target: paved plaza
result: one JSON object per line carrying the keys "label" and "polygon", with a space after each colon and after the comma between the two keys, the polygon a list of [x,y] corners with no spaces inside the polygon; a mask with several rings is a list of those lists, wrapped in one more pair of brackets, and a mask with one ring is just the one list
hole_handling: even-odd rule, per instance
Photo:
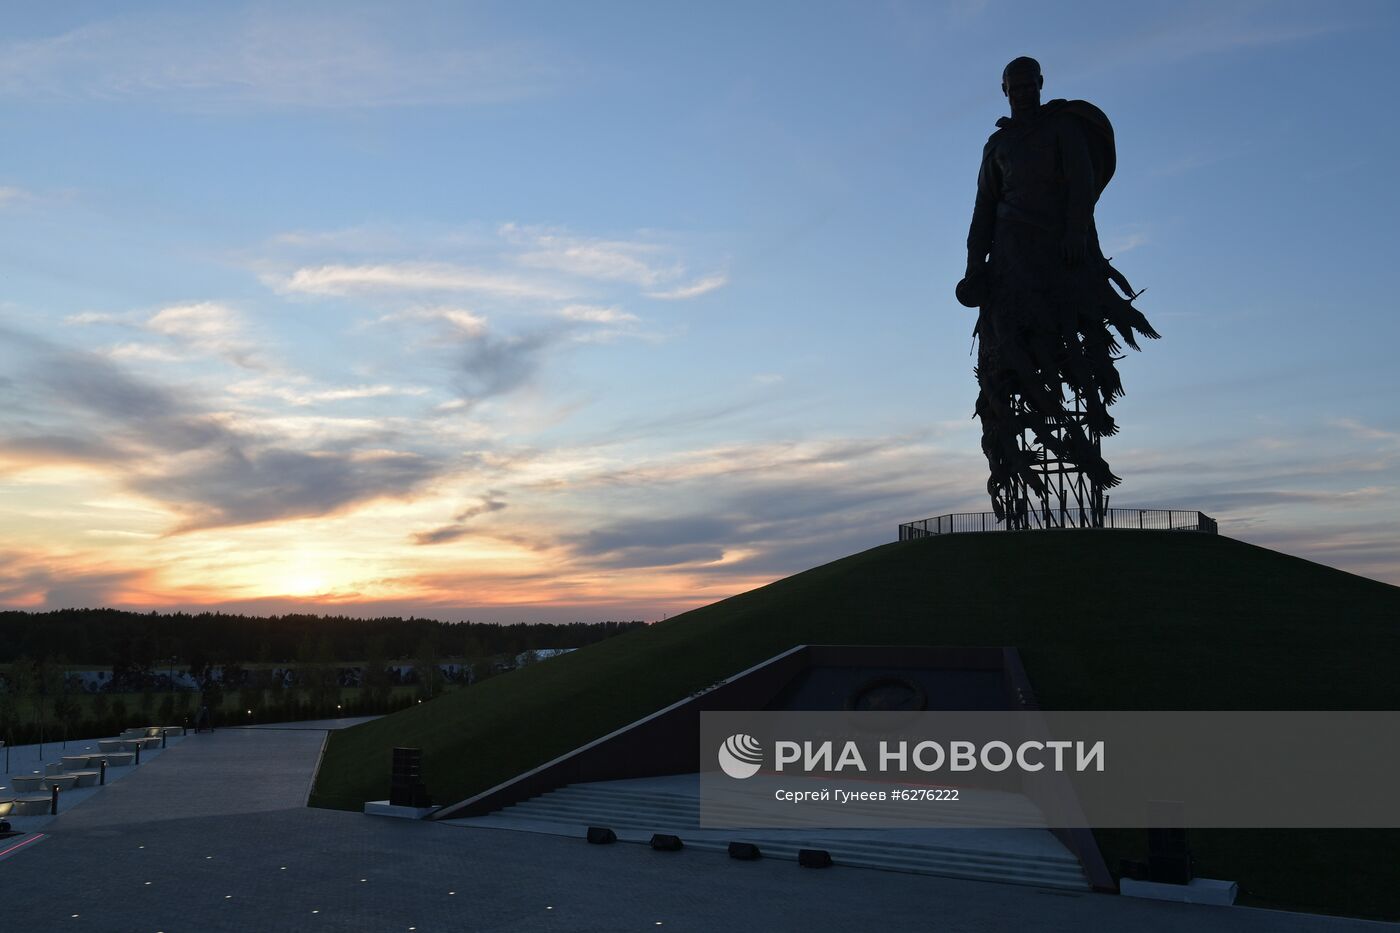
{"label": "paved plaza", "polygon": [[[304,807],[328,725],[324,723],[285,728],[228,729],[188,737],[30,835],[43,837],[0,859],[0,918],[17,933],[57,930],[124,931],[414,931],[825,930],[1056,931],[1271,931],[1368,931],[1398,926],[1237,908],[1214,908],[852,868],[802,869],[790,861],[739,862],[710,851],[654,852],[642,845],[589,846],[585,841],[531,833],[389,819]],[[19,835],[0,844],[0,851],[26,839]]]}

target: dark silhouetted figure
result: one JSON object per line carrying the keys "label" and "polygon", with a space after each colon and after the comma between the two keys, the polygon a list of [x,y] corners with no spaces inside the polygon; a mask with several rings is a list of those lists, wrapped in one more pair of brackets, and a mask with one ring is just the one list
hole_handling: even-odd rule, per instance
{"label": "dark silhouetted figure", "polygon": [[1155,339],[1159,336],[1133,304],[1132,286],[1102,255],[1094,222],[1094,205],[1116,169],[1113,129],[1104,113],[1087,101],[1055,99],[1041,105],[1042,74],[1038,62],[1022,56],[1005,67],[1002,84],[1012,115],[1001,118],[984,148],[968,242],[968,271],[956,290],[959,302],[981,310],[974,333],[980,344],[975,372],[980,390],[974,411],[983,426],[982,447],[991,470],[987,486],[995,513],[1012,527],[1027,527],[1032,509],[1043,514],[1045,524],[1101,524],[1107,498],[1103,491],[1119,482],[1100,453],[1100,439],[1118,430],[1107,409],[1124,392],[1114,363],[1122,358],[1119,341],[1138,350],[1135,334]]}

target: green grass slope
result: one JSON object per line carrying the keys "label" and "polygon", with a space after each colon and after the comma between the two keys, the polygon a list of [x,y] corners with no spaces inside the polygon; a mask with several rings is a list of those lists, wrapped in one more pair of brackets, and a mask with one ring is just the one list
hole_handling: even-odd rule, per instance
{"label": "green grass slope", "polygon": [[[1400,589],[1227,538],[1180,532],[1068,531],[958,535],[877,547],[702,608],[331,736],[312,793],[311,805],[359,810],[364,800],[386,798],[389,749],[396,745],[421,746],[430,790],[439,803],[463,799],[797,644],[1016,645],[1043,707],[1067,709],[1400,709]],[[1105,834],[1105,853],[1115,865],[1116,845],[1133,846],[1130,836]]]}

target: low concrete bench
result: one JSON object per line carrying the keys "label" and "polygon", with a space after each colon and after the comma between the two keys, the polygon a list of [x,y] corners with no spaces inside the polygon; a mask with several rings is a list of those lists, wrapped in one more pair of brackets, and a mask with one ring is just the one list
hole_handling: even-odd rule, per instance
{"label": "low concrete bench", "polygon": [[61,762],[53,762],[51,763],[46,763],[44,772],[46,776],[51,775],[63,774],[65,770]]}
{"label": "low concrete bench", "polygon": [[0,819],[10,815],[13,810],[15,801],[14,798],[0,798]]}
{"label": "low concrete bench", "polygon": [[56,787],[61,791],[68,791],[73,789],[77,784],[77,774],[63,774],[49,775],[44,778],[44,782],[46,789]]}
{"label": "low concrete bench", "polygon": [[76,787],[87,787],[96,786],[100,777],[100,770],[76,770],[69,773],[76,778]]}
{"label": "low concrete bench", "polygon": [[62,767],[64,771],[77,771],[89,767],[89,763],[91,759],[100,759],[100,755],[96,756],[92,755],[69,755],[61,757]]}
{"label": "low concrete bench", "polygon": [[13,803],[14,805],[12,813],[16,816],[42,816],[51,814],[52,801],[50,795],[34,795],[16,798]]}
{"label": "low concrete bench", "polygon": [[33,793],[43,790],[45,777],[41,775],[16,775],[11,778],[11,783],[15,791],[22,793]]}
{"label": "low concrete bench", "polygon": [[122,767],[134,764],[135,755],[131,752],[114,752],[99,756],[100,760],[105,760],[109,767]]}
{"label": "low concrete bench", "polygon": [[97,742],[102,752],[118,752],[123,750],[123,739],[118,738],[116,739],[102,739]]}
{"label": "low concrete bench", "polygon": [[129,728],[120,733],[119,738],[126,739],[149,738],[160,738],[162,727],[156,726],[141,727]]}

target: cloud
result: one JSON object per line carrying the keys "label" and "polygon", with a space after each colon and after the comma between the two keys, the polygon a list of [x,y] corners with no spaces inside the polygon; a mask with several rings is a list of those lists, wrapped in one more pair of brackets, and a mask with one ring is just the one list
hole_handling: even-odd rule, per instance
{"label": "cloud", "polygon": [[416,545],[432,545],[450,542],[465,536],[470,530],[468,524],[474,517],[506,509],[507,504],[502,497],[504,494],[498,490],[493,490],[481,498],[481,502],[458,513],[454,518],[452,523],[427,531],[413,534],[410,540]]}
{"label": "cloud", "polygon": [[469,529],[463,525],[446,525],[428,531],[415,533],[410,537],[413,543],[419,545],[432,545],[448,543],[463,537],[469,533]]}
{"label": "cloud", "polygon": [[463,398],[476,401],[507,393],[528,383],[539,368],[544,351],[555,343],[558,335],[551,332],[538,331],[531,333],[500,337],[484,335],[465,344],[457,359],[457,373],[454,379],[457,390]]}
{"label": "cloud", "polygon": [[69,464],[102,463],[120,461],[126,458],[126,452],[101,436],[74,431],[73,433],[23,434],[10,434],[3,437],[4,445],[0,453],[0,475],[8,469],[56,463]]}
{"label": "cloud", "polygon": [[63,323],[67,325],[75,325],[80,326],[98,324],[121,324],[127,322],[127,316],[102,312],[83,312],[63,317]]}
{"label": "cloud", "polygon": [[98,418],[108,426],[108,435],[126,442],[168,451],[188,450],[226,439],[229,433],[218,421],[191,405],[173,390],[144,382],[128,375],[108,360],[76,351],[52,352],[37,366],[31,364],[30,378],[33,384],[42,390],[46,400],[71,418]]}
{"label": "cloud", "polygon": [[677,284],[687,273],[685,264],[671,256],[673,250],[661,242],[650,240],[622,240],[587,237],[550,229],[509,223],[501,226],[499,233],[509,243],[526,248],[515,260],[523,266],[553,270],[594,281],[627,283],[645,289],[647,297],[665,299],[684,299],[698,296],[721,287],[729,282],[726,274],[716,273],[691,282]]}
{"label": "cloud", "polygon": [[585,305],[570,305],[560,310],[560,317],[574,325],[574,329],[568,338],[577,343],[606,343],[622,337],[637,338],[654,341],[665,339],[664,335],[646,332],[639,328],[640,318],[615,306],[609,307]]}
{"label": "cloud", "polygon": [[444,43],[434,27],[391,11],[360,11],[360,15],[316,15],[263,8],[246,11],[214,8],[174,15],[133,15],[85,24],[63,33],[0,42],[0,95],[30,100],[153,100],[181,109],[244,107],[287,109],[357,109],[431,105],[478,105],[509,101],[551,92],[563,80],[562,56],[540,43],[491,40],[468,34]]}
{"label": "cloud", "polygon": [[477,227],[407,231],[392,228],[358,227],[321,234],[303,231],[275,236],[261,245],[265,255],[247,261],[267,286],[283,294],[343,298],[374,311],[374,323],[434,322],[443,326],[434,341],[468,342],[485,336],[489,319],[496,327],[524,316],[560,318],[575,325],[597,325],[588,329],[576,327],[563,336],[573,344],[602,343],[621,337],[663,341],[667,333],[642,331],[639,316],[623,307],[638,296],[669,300],[692,298],[722,287],[729,280],[724,272],[693,279],[675,244],[651,230],[629,239],[587,236],[555,228],[506,223],[487,231]]}
{"label": "cloud", "polygon": [[937,451],[916,438],[868,437],[806,442],[738,444],[649,458],[632,456],[626,465],[599,464],[591,469],[567,473],[541,487],[592,505],[608,518],[559,536],[568,551],[568,566],[575,571],[663,567],[741,580],[779,576],[889,540],[898,522],[922,516],[929,500],[945,502],[949,511],[963,506],[981,485],[981,466],[973,456]]}
{"label": "cloud", "polygon": [[723,273],[716,273],[687,284],[677,286],[668,290],[647,292],[647,297],[666,300],[684,300],[700,296],[716,290],[728,284],[728,276]]}
{"label": "cloud", "polygon": [[272,277],[272,284],[280,290],[295,293],[342,296],[368,292],[479,292],[501,296],[520,298],[565,299],[568,294],[550,285],[447,263],[433,262],[400,262],[365,265],[348,265],[336,264],[299,268],[284,278]]}
{"label": "cloud", "polygon": [[170,306],[159,311],[148,319],[146,326],[152,331],[195,341],[221,341],[235,335],[240,329],[234,312],[228,308],[209,301],[195,304]]}
{"label": "cloud", "polygon": [[1344,429],[1356,437],[1365,440],[1396,442],[1400,440],[1400,432],[1373,427],[1353,418],[1334,419],[1331,423]]}
{"label": "cloud", "polygon": [[115,605],[134,590],[140,589],[151,576],[151,572],[143,569],[110,569],[69,566],[59,560],[32,554],[14,552],[0,554],[0,606],[39,609],[81,608]]}
{"label": "cloud", "polygon": [[168,508],[180,517],[175,532],[332,514],[376,499],[408,497],[445,469],[443,461],[429,450],[389,450],[350,438],[318,446],[234,427],[229,416],[209,411],[196,392],[144,382],[101,356],[60,348],[40,338],[0,329],[0,335],[25,348],[22,382],[38,417],[65,425],[65,431],[41,433],[0,424],[0,438],[8,449],[11,439],[32,458],[41,454],[72,462],[102,460],[120,485]]}
{"label": "cloud", "polygon": [[169,337],[176,342],[197,352],[221,357],[237,366],[247,369],[265,369],[266,365],[260,358],[258,350],[244,334],[244,324],[238,312],[226,306],[213,302],[195,303],[169,306],[158,311],[144,323],[147,330]]}
{"label": "cloud", "polygon": [[1201,56],[1234,52],[1238,50],[1299,43],[1354,28],[1354,24],[1338,20],[1287,22],[1287,15],[1265,3],[1238,7],[1209,2],[1197,2],[1189,6],[1173,7],[1170,14],[1148,27],[1135,33],[1104,40],[1096,36],[1078,52],[1071,51],[1068,57],[1079,63],[1077,70],[1066,77],[1077,82],[1090,75],[1127,68],[1139,73],[1146,68],[1175,65]]}
{"label": "cloud", "polygon": [[0,209],[15,204],[33,200],[34,196],[27,190],[11,186],[0,186]]}
{"label": "cloud", "polygon": [[299,407],[328,402],[404,396],[420,396],[428,394],[430,390],[421,386],[404,386],[388,384],[363,385],[316,389],[304,388],[258,380],[250,380],[231,384],[227,388],[229,393],[238,397],[273,397]]}
{"label": "cloud", "polygon": [[1247,152],[1249,147],[1245,146],[1233,146],[1226,148],[1220,148],[1209,151],[1196,151],[1177,156],[1153,168],[1149,168],[1149,174],[1159,177],[1172,177],[1185,174],[1207,166],[1238,157]]}
{"label": "cloud", "polygon": [[1365,507],[1393,493],[1386,487],[1373,486],[1343,490],[1310,490],[1260,489],[1252,487],[1225,489],[1212,492],[1199,491],[1189,495],[1190,506],[1213,514],[1217,511],[1233,513],[1248,509],[1270,506],[1297,506],[1322,504],[1334,507],[1358,506]]}
{"label": "cloud", "polygon": [[173,363],[185,361],[185,357],[166,346],[130,341],[113,344],[101,352],[112,360],[129,361],[167,362]]}
{"label": "cloud", "polygon": [[1280,21],[1266,8],[1260,8],[1261,20],[1253,22],[1244,21],[1233,11],[1216,8],[1205,16],[1178,16],[1169,24],[1148,32],[1140,38],[1136,54],[1141,58],[1166,63],[1181,61],[1201,55],[1234,51],[1238,49],[1286,44],[1304,41],[1351,28],[1348,24],[1336,22],[1306,23],[1289,23]]}
{"label": "cloud", "polygon": [[626,549],[641,549],[696,544],[712,544],[734,539],[737,528],[733,520],[704,515],[693,515],[662,518],[635,519],[569,536],[565,539],[573,546],[578,554],[606,554]]}
{"label": "cloud", "polygon": [[118,342],[101,351],[110,359],[127,361],[186,362],[196,355],[220,357],[241,368],[263,370],[269,368],[255,342],[247,335],[245,322],[241,314],[232,307],[213,301],[200,301],[166,306],[153,312],[137,310],[119,313],[86,311],[63,317],[64,325],[79,327],[107,325],[123,330],[139,332],[144,337],[155,334],[156,342],[145,339]]}
{"label": "cloud", "polygon": [[1111,258],[1133,250],[1150,242],[1149,236],[1145,231],[1135,230],[1110,235],[1104,239],[1102,246],[1103,252]]}
{"label": "cloud", "polygon": [[677,265],[659,266],[647,260],[662,252],[659,244],[587,238],[507,224],[501,228],[502,237],[516,244],[526,243],[531,248],[516,256],[516,261],[523,266],[551,269],[588,279],[625,282],[642,286],[650,286],[679,274],[682,268]]}
{"label": "cloud", "polygon": [[184,517],[173,533],[326,515],[380,498],[407,496],[437,474],[441,468],[432,460],[416,453],[303,451],[232,444],[205,451],[191,460],[181,460],[170,470],[134,478],[129,485],[136,491],[174,506]]}
{"label": "cloud", "polygon": [[486,331],[487,319],[483,316],[466,309],[447,306],[434,306],[407,309],[381,316],[377,322],[386,323],[405,321],[415,321],[438,322],[445,325],[446,336],[450,339],[459,340],[481,337]]}
{"label": "cloud", "polygon": [[622,311],[615,307],[600,307],[584,305],[570,305],[561,310],[561,316],[569,320],[584,322],[604,324],[614,324],[633,323],[639,321],[638,316]]}
{"label": "cloud", "polygon": [[408,387],[379,384],[313,391],[305,397],[311,401],[337,401],[354,399],[375,398],[398,395],[425,395],[428,390],[422,387]]}

